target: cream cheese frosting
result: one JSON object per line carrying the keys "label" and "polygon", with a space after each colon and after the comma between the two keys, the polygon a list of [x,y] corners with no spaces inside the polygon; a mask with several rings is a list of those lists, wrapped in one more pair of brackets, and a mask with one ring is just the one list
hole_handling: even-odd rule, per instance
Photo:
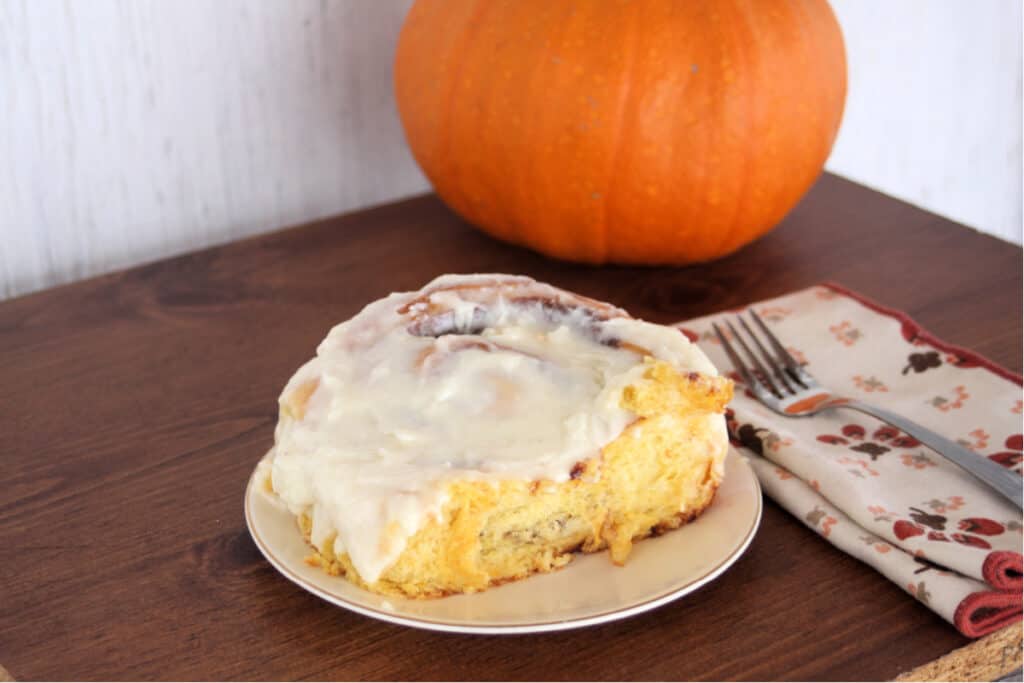
{"label": "cream cheese frosting", "polygon": [[716,370],[700,350],[676,330],[629,317],[624,311],[515,275],[443,275],[416,292],[394,293],[365,307],[359,314],[333,328],[317,349],[317,355],[294,374],[283,391],[274,447],[265,461],[275,494],[295,514],[306,513],[312,520],[311,542],[320,550],[332,539],[334,552],[347,552],[360,577],[372,584],[396,560],[413,534],[445,505],[447,484],[455,480],[568,480],[575,463],[592,458],[636,418],[620,406],[623,388],[643,381],[645,355],[672,363],[681,370],[716,375]]}

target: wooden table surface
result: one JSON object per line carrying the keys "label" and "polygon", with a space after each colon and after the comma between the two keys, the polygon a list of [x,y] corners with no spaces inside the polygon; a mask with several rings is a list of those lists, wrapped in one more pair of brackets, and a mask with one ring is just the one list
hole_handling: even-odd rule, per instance
{"label": "wooden table surface", "polygon": [[554,634],[496,637],[440,634],[383,624],[330,605],[287,582],[263,560],[245,529],[242,501],[247,477],[272,442],[277,395],[294,369],[306,360],[329,328],[391,290],[414,289],[443,272],[501,271],[522,273],[623,306],[640,317],[667,323],[783,293],[824,280],[834,280],[912,315],[938,335],[1021,371],[1022,250],[827,174],[777,231],[737,254],[713,264],[678,269],[594,268],[557,262],[496,242],[470,229],[433,197],[417,198],[164,261],[0,304],[0,435],[0,662],[16,679],[888,679],[967,642],[954,629],[873,570],[835,549],[769,501],[760,531],[746,555],[721,578],[685,599],[622,622]]}

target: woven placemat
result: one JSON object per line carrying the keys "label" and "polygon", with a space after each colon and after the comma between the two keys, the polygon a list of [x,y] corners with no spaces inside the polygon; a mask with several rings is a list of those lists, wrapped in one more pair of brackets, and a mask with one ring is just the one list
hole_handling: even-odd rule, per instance
{"label": "woven placemat", "polygon": [[1018,622],[951,652],[935,660],[900,675],[895,681],[995,681],[1022,667],[1022,623]]}

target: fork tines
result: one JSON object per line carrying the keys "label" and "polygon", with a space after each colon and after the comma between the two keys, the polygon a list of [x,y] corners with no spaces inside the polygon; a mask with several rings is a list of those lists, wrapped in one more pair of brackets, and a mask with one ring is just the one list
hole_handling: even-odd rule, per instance
{"label": "fork tines", "polygon": [[[774,352],[768,350],[754,331],[740,313],[736,317],[746,334],[746,339],[728,319],[724,322],[731,336],[738,343],[750,363],[745,362],[718,325],[713,322],[713,329],[730,359],[746,383],[756,395],[759,391],[765,391],[780,399],[790,396],[813,386],[813,381],[765,324],[752,308],[748,312]],[[757,352],[752,349],[747,339],[751,340]]]}

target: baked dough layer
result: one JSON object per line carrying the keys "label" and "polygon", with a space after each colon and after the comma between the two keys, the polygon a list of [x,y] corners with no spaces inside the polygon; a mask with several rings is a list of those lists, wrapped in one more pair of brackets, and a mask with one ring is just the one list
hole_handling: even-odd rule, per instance
{"label": "baked dough layer", "polygon": [[[407,542],[398,559],[371,584],[360,576],[346,552],[335,553],[330,538],[309,556],[306,561],[377,593],[417,598],[429,598],[481,591],[488,587],[566,566],[577,552],[596,552],[608,548],[612,562],[623,564],[636,540],[675,529],[697,517],[711,504],[722,477],[728,441],[722,412],[732,395],[732,383],[726,378],[678,370],[669,363],[647,359],[642,380],[622,390],[621,405],[638,417],[596,457],[577,463],[569,480],[558,483],[544,480],[456,481],[448,483],[447,500],[439,516],[432,517]],[[313,522],[306,513],[297,515],[300,530],[309,541]]]}

